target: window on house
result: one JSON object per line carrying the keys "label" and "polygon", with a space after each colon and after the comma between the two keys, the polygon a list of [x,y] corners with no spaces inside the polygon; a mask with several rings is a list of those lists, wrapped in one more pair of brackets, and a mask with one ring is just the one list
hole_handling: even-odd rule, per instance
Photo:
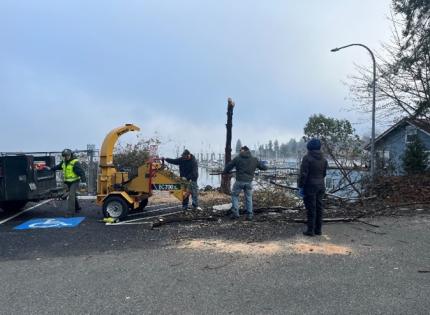
{"label": "window on house", "polygon": [[390,151],[383,151],[383,156],[384,160],[389,160],[390,158]]}
{"label": "window on house", "polygon": [[388,160],[390,157],[390,152],[385,150],[379,150],[377,151],[376,152],[377,158],[381,159],[382,160]]}
{"label": "window on house", "polygon": [[326,183],[326,189],[333,189],[334,185],[334,180],[333,178],[329,178],[327,176],[325,181]]}
{"label": "window on house", "polygon": [[406,126],[406,130],[405,141],[407,144],[413,142],[417,135],[417,128],[413,126]]}
{"label": "window on house", "polygon": [[390,163],[390,152],[389,150],[384,148],[383,150],[379,150],[376,152],[377,162],[377,167],[381,169],[385,169],[385,168],[389,167]]}

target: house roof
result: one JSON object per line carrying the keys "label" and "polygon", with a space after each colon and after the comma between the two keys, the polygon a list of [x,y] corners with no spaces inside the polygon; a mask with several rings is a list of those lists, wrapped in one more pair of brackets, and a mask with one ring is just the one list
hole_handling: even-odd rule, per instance
{"label": "house roof", "polygon": [[[428,119],[408,118],[404,118],[388,129],[380,135],[375,139],[375,144],[379,141],[386,137],[390,133],[398,128],[408,124],[416,127],[422,131],[430,136],[430,120]],[[372,143],[368,143],[364,148],[367,150],[370,149],[370,144]]]}

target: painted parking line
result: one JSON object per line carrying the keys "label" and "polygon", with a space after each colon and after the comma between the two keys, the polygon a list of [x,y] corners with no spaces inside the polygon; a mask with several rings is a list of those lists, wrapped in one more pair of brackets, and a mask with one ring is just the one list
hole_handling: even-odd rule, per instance
{"label": "painted parking line", "polygon": [[88,196],[84,195],[82,196],[78,196],[76,197],[80,200],[96,200],[97,198],[97,196],[89,195]]}
{"label": "painted parking line", "polygon": [[0,221],[0,225],[9,221],[15,218],[24,213],[40,206],[49,202],[53,200],[54,199],[48,199],[33,206],[29,208],[25,209],[20,212],[17,213],[10,217],[5,219],[2,221]]}
{"label": "painted parking line", "polygon": [[86,217],[80,217],[66,218],[60,217],[58,218],[42,218],[29,220],[19,225],[14,228],[16,230],[36,229],[57,228],[70,228],[78,226]]}
{"label": "painted parking line", "polygon": [[119,223],[105,223],[105,225],[113,226],[116,225],[127,225],[140,224],[143,222],[140,222],[148,219],[157,218],[168,216],[174,214],[183,213],[182,209],[181,211],[172,212],[160,215],[152,216],[148,217],[144,217],[132,220],[117,222]]}
{"label": "painted parking line", "polygon": [[[130,214],[126,217],[138,216],[139,215],[143,215],[145,214],[157,212],[164,211],[164,210],[178,208],[179,206],[180,205],[175,205],[173,206],[165,207],[152,210],[147,211],[145,210],[142,211],[137,213]],[[138,218],[136,219],[132,219],[135,220],[139,220],[142,218]],[[133,220],[127,220],[130,222]]]}

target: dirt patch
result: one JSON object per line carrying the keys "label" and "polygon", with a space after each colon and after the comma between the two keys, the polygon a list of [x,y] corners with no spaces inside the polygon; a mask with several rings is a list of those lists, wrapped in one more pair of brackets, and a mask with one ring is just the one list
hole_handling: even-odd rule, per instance
{"label": "dirt patch", "polygon": [[315,254],[330,255],[351,255],[353,251],[350,247],[336,245],[331,243],[324,242],[320,243],[316,243],[298,242],[293,244],[279,241],[275,242],[253,243],[247,243],[231,241],[218,240],[196,239],[182,244],[178,247],[184,249],[188,249],[200,251],[214,251],[222,253],[235,253],[245,255],[273,255],[281,253]]}
{"label": "dirt patch", "polygon": [[290,248],[293,252],[301,254],[312,254],[335,255],[352,255],[352,248],[345,246],[341,246],[329,243],[324,242],[320,243],[315,243],[300,242],[290,245]]}
{"label": "dirt patch", "polygon": [[207,192],[200,192],[199,195],[199,199],[201,206],[210,208],[215,205],[228,203],[231,202],[231,197],[228,195],[221,193],[217,191],[209,191]]}
{"label": "dirt patch", "polygon": [[264,243],[250,243],[250,244],[238,242],[218,240],[203,240],[193,240],[179,246],[179,248],[197,250],[210,250],[223,253],[238,253],[244,255],[273,255],[278,253],[284,250],[283,246],[278,243],[274,242]]}
{"label": "dirt patch", "polygon": [[[226,203],[230,202],[230,196],[221,193],[216,191],[210,191],[208,192],[199,192],[199,202],[202,207],[212,207],[213,205]],[[155,205],[167,203],[170,204],[170,203],[175,204],[180,204],[180,201],[169,192],[167,191],[154,191],[152,196],[149,199],[149,205]]]}
{"label": "dirt patch", "polygon": [[178,203],[179,205],[179,200],[175,197],[170,192],[166,191],[155,191],[152,196],[149,198],[148,205],[155,205],[167,203],[167,204],[174,203]]}

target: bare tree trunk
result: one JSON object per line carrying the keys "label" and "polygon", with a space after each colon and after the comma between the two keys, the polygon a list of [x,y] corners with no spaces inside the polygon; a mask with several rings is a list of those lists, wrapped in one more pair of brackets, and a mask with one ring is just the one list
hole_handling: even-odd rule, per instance
{"label": "bare tree trunk", "polygon": [[[226,135],[225,158],[224,163],[225,161],[225,165],[229,162],[231,161],[231,155],[232,147],[231,149],[232,133],[232,126],[233,109],[235,105],[235,104],[231,98],[228,98],[227,117],[227,121],[226,128],[227,132]],[[231,192],[231,175],[222,175],[221,186],[221,192],[225,193],[226,194],[230,194]]]}

